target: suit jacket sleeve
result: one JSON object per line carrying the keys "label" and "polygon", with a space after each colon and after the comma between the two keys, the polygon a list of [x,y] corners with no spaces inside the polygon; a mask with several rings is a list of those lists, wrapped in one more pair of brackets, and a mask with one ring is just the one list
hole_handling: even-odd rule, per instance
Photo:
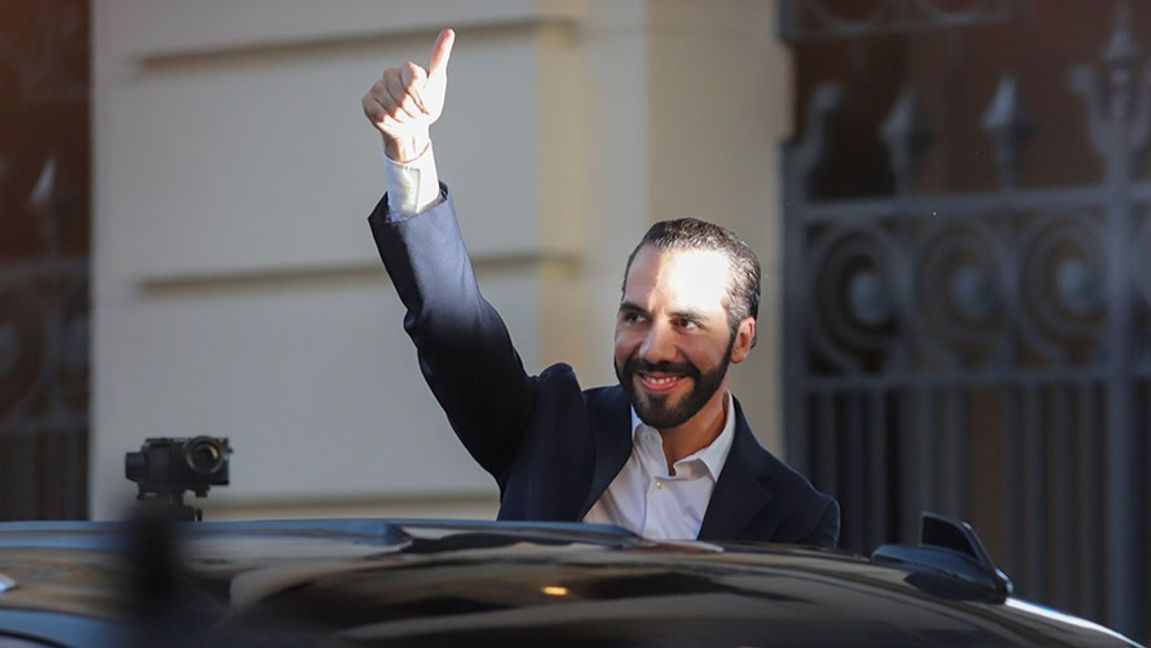
{"label": "suit jacket sleeve", "polygon": [[480,293],[446,188],[441,186],[444,200],[418,216],[389,218],[386,195],[368,218],[382,260],[407,311],[403,325],[417,348],[420,369],[458,436],[475,459],[496,478],[502,490],[534,400],[534,382],[527,376],[502,319]]}

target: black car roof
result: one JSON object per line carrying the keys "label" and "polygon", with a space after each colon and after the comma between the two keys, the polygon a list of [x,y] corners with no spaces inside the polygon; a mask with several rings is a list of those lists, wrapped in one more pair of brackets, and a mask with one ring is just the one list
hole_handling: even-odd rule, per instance
{"label": "black car roof", "polygon": [[[1122,637],[1098,626],[1012,599],[993,604],[950,575],[896,565],[881,565],[861,557],[827,550],[773,545],[650,542],[618,528],[578,524],[404,520],[292,520],[185,524],[172,527],[189,583],[207,603],[198,612],[233,624],[281,627],[358,642],[451,645],[477,640],[513,645],[549,638],[610,645],[695,645],[690,638],[710,637],[716,645],[804,644],[809,645],[1128,645]],[[131,563],[126,523],[0,523],[0,572],[16,580],[17,587],[0,595],[0,610],[20,609],[130,621],[131,609],[125,606]]]}

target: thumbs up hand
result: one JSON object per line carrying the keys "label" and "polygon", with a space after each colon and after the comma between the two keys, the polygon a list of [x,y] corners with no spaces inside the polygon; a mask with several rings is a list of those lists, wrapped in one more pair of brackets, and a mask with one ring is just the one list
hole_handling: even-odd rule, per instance
{"label": "thumbs up hand", "polygon": [[363,111],[369,120],[383,135],[387,157],[399,162],[406,162],[420,156],[430,143],[429,128],[442,114],[447,84],[447,68],[455,38],[454,30],[446,29],[441,31],[434,46],[427,70],[409,61],[400,67],[389,67],[362,98]]}

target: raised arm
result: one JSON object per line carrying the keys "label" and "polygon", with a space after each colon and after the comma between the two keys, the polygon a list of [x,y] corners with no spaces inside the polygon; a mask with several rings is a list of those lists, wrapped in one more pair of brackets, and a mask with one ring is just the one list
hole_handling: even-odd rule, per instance
{"label": "raised arm", "polygon": [[[435,198],[409,213],[393,214],[388,206],[411,202],[382,200],[369,219],[381,257],[407,311],[403,325],[417,347],[420,368],[456,432],[474,458],[497,479],[501,487],[517,450],[535,396],[534,382],[526,375],[502,319],[480,293],[465,245],[462,241],[450,199],[441,200],[437,184]],[[455,36],[451,30],[445,30],[438,36],[427,71],[413,63],[387,70],[363,97],[363,112],[383,136],[390,169],[411,163],[431,168],[429,127],[439,118],[444,106],[448,62]]]}

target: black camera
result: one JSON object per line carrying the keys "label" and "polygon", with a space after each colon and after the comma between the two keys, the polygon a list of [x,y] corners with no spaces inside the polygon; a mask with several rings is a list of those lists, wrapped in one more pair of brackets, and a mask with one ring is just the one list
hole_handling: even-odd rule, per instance
{"label": "black camera", "polygon": [[200,519],[202,512],[183,505],[183,493],[190,490],[198,497],[205,497],[212,485],[229,485],[229,457],[232,451],[227,438],[199,436],[192,438],[152,438],[146,439],[139,452],[127,452],[125,458],[125,474],[128,479],[138,484],[138,500],[166,499],[174,511],[173,516],[183,519]]}

